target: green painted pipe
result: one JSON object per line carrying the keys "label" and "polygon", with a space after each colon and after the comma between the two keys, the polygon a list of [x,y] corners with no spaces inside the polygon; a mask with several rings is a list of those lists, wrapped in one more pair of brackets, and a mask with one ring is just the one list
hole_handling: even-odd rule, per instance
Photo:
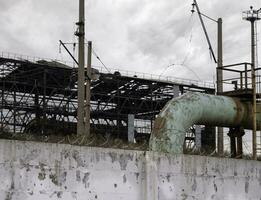
{"label": "green painted pipe", "polygon": [[[246,129],[252,129],[252,103],[241,102],[240,99],[223,96],[218,96],[193,92],[189,92],[179,97],[170,100],[159,114],[155,121],[150,140],[150,150],[168,153],[183,153],[183,145],[185,138],[185,134],[193,124],[202,125],[228,127],[236,127],[240,126]],[[257,112],[257,127],[260,129],[261,114]],[[257,111],[261,111],[261,105],[257,104]]]}

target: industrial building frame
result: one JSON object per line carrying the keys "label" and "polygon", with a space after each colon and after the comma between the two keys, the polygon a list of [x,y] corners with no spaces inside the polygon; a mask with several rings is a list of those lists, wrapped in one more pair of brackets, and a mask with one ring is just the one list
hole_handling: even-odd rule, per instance
{"label": "industrial building frame", "polygon": [[[0,126],[1,132],[16,134],[26,134],[51,135],[49,134],[66,135],[76,133],[77,111],[77,68],[73,68],[55,61],[49,62],[45,60],[39,60],[34,62],[23,59],[17,59],[0,57],[0,82],[1,100]],[[148,139],[151,132],[154,119],[167,102],[174,97],[187,91],[202,92],[212,94],[216,93],[214,87],[206,86],[200,86],[193,84],[142,78],[135,76],[124,76],[118,70],[113,73],[98,73],[98,78],[91,83],[91,134],[108,134],[126,140],[128,137],[128,115],[134,115],[135,119],[135,138],[144,137]],[[194,140],[191,136],[188,140]]]}

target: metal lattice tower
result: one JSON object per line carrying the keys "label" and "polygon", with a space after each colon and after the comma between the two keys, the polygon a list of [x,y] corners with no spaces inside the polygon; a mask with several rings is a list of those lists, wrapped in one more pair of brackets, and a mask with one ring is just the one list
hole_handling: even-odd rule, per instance
{"label": "metal lattice tower", "polygon": [[[257,130],[256,123],[257,125],[256,118],[256,113],[260,111],[257,111],[256,108],[256,100],[257,102],[256,95],[256,90],[257,86],[256,77],[256,38],[255,39],[256,34],[255,29],[255,22],[261,19],[261,8],[258,10],[253,9],[252,5],[251,7],[250,5],[250,10],[246,11],[243,12],[243,19],[251,22],[251,65],[252,63],[251,72],[252,81],[253,101],[253,134],[252,138],[253,146],[253,159],[256,159],[257,157],[257,152],[259,149],[259,145],[261,148],[261,143],[260,138],[258,138],[256,130]],[[256,143],[259,142],[259,144]]]}

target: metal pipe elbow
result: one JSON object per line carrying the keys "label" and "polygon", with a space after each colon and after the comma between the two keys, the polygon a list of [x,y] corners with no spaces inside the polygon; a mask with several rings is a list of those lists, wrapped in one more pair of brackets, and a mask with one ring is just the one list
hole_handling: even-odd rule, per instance
{"label": "metal pipe elbow", "polygon": [[232,97],[218,96],[193,92],[189,92],[179,97],[170,100],[159,114],[155,121],[150,140],[150,148],[152,151],[156,151],[168,153],[183,153],[183,145],[186,133],[191,126],[195,124],[202,125],[229,127],[234,127],[241,126],[245,128],[252,128],[252,115],[250,115],[252,108],[251,104],[241,102],[237,99],[231,98]]}

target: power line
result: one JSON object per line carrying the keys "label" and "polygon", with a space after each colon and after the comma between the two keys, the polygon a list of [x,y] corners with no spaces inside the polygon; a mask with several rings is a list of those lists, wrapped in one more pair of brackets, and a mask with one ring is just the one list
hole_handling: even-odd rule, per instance
{"label": "power line", "polygon": [[163,70],[159,76],[160,78],[162,76],[164,72],[172,66],[176,65],[175,64],[171,64],[167,66],[166,66]]}
{"label": "power line", "polygon": [[106,66],[97,54],[94,50],[93,48],[92,50],[92,54],[98,59],[96,60],[100,60],[99,61],[106,70],[110,73],[112,72],[106,67]]}
{"label": "power line", "polygon": [[186,55],[184,57],[183,61],[181,62],[183,66],[187,60],[188,59],[191,52],[191,47],[193,35],[193,30],[194,24],[193,22],[192,27],[190,33],[189,40],[189,44],[187,50],[188,48]]}
{"label": "power line", "polygon": [[200,77],[198,76],[196,72],[186,65],[185,65],[182,63],[178,64],[180,63],[175,64],[177,63],[174,63],[169,65],[164,69],[163,69],[162,73],[159,75],[162,76],[164,72],[168,69],[173,66],[183,66],[184,67],[193,73],[199,81],[202,81]]}
{"label": "power line", "polygon": [[[92,53],[96,58],[108,72],[111,73],[111,71],[109,69],[100,58],[96,52],[95,53],[93,46],[92,49]],[[87,46],[88,48],[88,43],[86,39],[85,40],[86,43],[85,43]]]}
{"label": "power line", "polygon": [[[163,73],[171,67],[175,65],[184,65],[189,57],[189,55],[191,52],[191,46],[193,35],[193,30],[195,22],[196,21],[193,21],[191,27],[189,36],[188,40],[189,44],[187,50],[188,48],[188,50],[183,59],[181,63],[182,64],[171,64],[165,67],[159,76],[160,78],[163,74]],[[194,15],[193,16],[193,12],[192,12],[188,20],[185,31],[184,35],[186,35],[186,31],[189,30],[186,28],[190,27],[191,22]]]}
{"label": "power line", "polygon": [[198,76],[196,72],[186,65],[185,65],[181,63],[182,64],[176,64],[182,66],[186,68],[194,74],[198,79],[198,80],[202,81],[200,77]]}

